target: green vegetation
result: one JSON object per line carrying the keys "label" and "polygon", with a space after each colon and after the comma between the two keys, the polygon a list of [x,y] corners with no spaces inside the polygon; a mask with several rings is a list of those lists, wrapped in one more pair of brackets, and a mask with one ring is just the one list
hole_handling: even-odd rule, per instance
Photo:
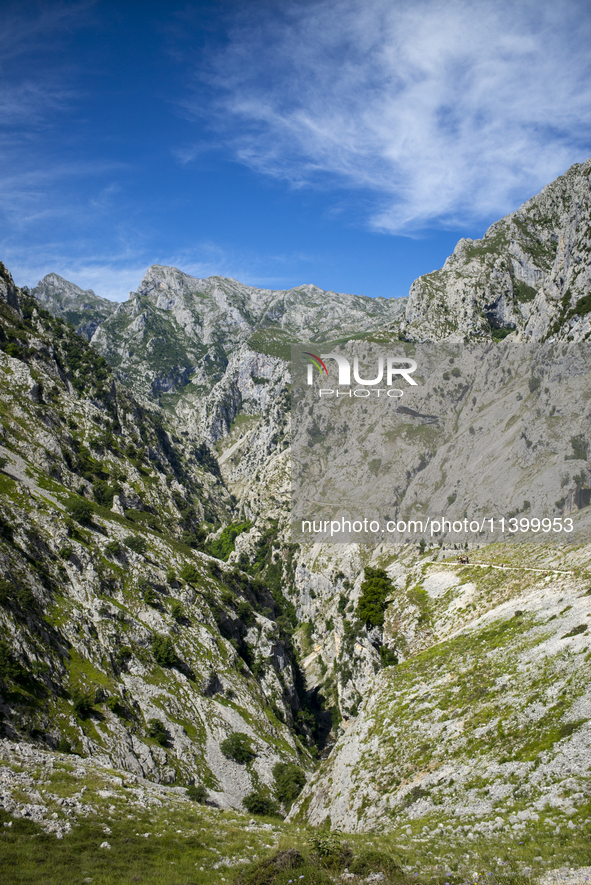
{"label": "green vegetation", "polygon": [[25,679],[27,675],[26,669],[22,665],[14,656],[10,647],[5,640],[0,640],[0,683],[8,681],[21,681]]}
{"label": "green vegetation", "polygon": [[82,524],[89,524],[92,520],[93,512],[93,508],[91,503],[84,499],[78,498],[71,498],[66,503],[66,508],[71,517]]}
{"label": "green vegetation", "polygon": [[94,700],[93,696],[90,692],[78,689],[77,689],[72,692],[72,699],[74,711],[77,717],[81,719],[87,719],[94,711]]}
{"label": "green vegetation", "polygon": [[535,298],[537,293],[535,289],[522,281],[514,281],[513,288],[515,298],[518,302],[525,303],[533,301]]}
{"label": "green vegetation", "polygon": [[276,802],[261,790],[256,790],[251,793],[246,795],[242,801],[243,807],[248,811],[253,814],[261,815],[270,817],[278,815],[278,807]]}
{"label": "green vegetation", "polygon": [[206,787],[202,784],[189,784],[186,791],[189,799],[200,804],[204,804],[207,802],[208,794]]}
{"label": "green vegetation", "polygon": [[152,653],[156,662],[163,667],[171,667],[175,665],[178,659],[172,639],[169,636],[157,635],[152,639]]}
{"label": "green vegetation", "polygon": [[196,566],[191,563],[187,563],[182,568],[180,572],[180,578],[184,581],[190,584],[195,585],[199,584],[201,577],[200,573]]}
{"label": "green vegetation", "polygon": [[116,557],[122,554],[123,550],[122,546],[119,541],[115,540],[108,542],[105,546],[105,554],[110,557]]}
{"label": "green vegetation", "polygon": [[173,618],[178,622],[182,621],[185,617],[185,613],[183,605],[180,601],[175,599],[171,601],[170,607],[170,611]]}
{"label": "green vegetation", "polygon": [[291,361],[291,347],[293,340],[287,332],[279,328],[268,328],[256,332],[250,337],[247,343],[252,350],[282,359],[286,361]]}
{"label": "green vegetation", "polygon": [[294,763],[280,762],[273,767],[273,774],[275,785],[275,793],[279,801],[287,811],[288,811],[301,792],[306,782],[306,778],[304,770]]}
{"label": "green vegetation", "polygon": [[148,736],[154,739],[161,746],[165,747],[168,739],[168,735],[164,724],[159,720],[155,718],[151,718],[148,722],[148,727],[147,732]]}
{"label": "green vegetation", "polygon": [[573,452],[572,456],[565,456],[565,460],[582,460],[587,461],[589,445],[587,441],[581,434],[575,437],[571,437],[570,441]]}
{"label": "green vegetation", "polygon": [[252,741],[246,734],[239,732],[234,732],[227,738],[222,741],[220,745],[221,752],[228,758],[240,764],[246,765],[256,757],[256,753],[252,747]]}
{"label": "green vegetation", "polygon": [[499,327],[497,328],[491,328],[491,336],[494,341],[499,342],[503,340],[514,331],[515,331],[515,327]]}
{"label": "green vegetation", "polygon": [[533,393],[541,388],[541,379],[536,376],[532,376],[529,380],[528,385],[530,393]]}
{"label": "green vegetation", "polygon": [[356,614],[358,619],[370,626],[381,627],[384,623],[384,614],[387,600],[393,592],[393,585],[384,569],[365,568],[365,578],[361,586],[361,592],[357,606]]}
{"label": "green vegetation", "polygon": [[226,562],[231,552],[235,551],[235,539],[242,533],[251,529],[251,521],[245,521],[244,523],[232,524],[224,528],[218,538],[208,542],[206,549],[209,554]]}
{"label": "green vegetation", "polygon": [[129,535],[124,538],[125,545],[134,552],[142,555],[146,553],[148,546],[146,539],[138,535]]}
{"label": "green vegetation", "polygon": [[249,602],[245,600],[241,600],[238,604],[236,610],[238,616],[242,622],[247,628],[252,626],[255,624],[256,620],[255,614]]}

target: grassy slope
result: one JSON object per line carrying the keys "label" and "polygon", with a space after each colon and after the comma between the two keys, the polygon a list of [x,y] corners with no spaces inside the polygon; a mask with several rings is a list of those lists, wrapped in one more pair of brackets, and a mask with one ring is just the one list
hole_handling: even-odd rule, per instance
{"label": "grassy slope", "polygon": [[[202,806],[188,800],[181,790],[158,786],[118,770],[93,766],[92,762],[61,754],[43,754],[28,760],[8,745],[0,745],[0,780],[11,783],[15,798],[45,807],[44,820],[37,822],[0,812],[0,854],[5,869],[10,871],[10,885],[32,885],[41,882],[64,885],[91,881],[97,885],[141,883],[159,885],[216,885],[236,880],[247,885],[287,885],[292,882],[326,885],[331,881],[341,881],[342,872],[348,870],[350,880],[361,882],[371,873],[387,885],[398,885],[425,880],[455,883],[465,879],[465,869],[451,876],[424,863],[422,851],[408,850],[378,834],[342,836],[273,818],[252,818],[243,814]],[[495,885],[521,882],[508,860],[512,853],[500,846],[500,861],[488,868],[474,858],[471,868],[487,877]],[[266,866],[265,861],[291,850],[291,861],[283,854],[276,865]],[[459,852],[466,848],[466,840],[457,846]]]}

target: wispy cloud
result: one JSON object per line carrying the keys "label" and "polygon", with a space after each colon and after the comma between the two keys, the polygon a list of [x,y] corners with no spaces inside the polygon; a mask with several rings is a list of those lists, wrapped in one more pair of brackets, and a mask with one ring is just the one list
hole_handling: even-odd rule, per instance
{"label": "wispy cloud", "polygon": [[298,264],[306,263],[311,257],[299,253],[270,256],[226,248],[211,241],[200,242],[192,249],[154,255],[129,245],[118,253],[94,254],[90,252],[76,259],[62,243],[49,243],[32,254],[30,249],[21,247],[3,248],[0,240],[3,259],[9,268],[17,285],[33,288],[46,274],[54,272],[83,289],[91,289],[101,296],[117,302],[126,300],[131,292],[136,291],[149,265],[154,264],[177,267],[189,275],[202,279],[212,276],[230,277],[252,286],[280,289],[290,287],[289,277],[284,273],[296,260]]}
{"label": "wispy cloud", "polygon": [[[374,228],[404,234],[428,225],[454,225],[504,214],[574,163],[591,155],[591,5],[579,0],[518,0],[517,4],[496,0],[398,0],[297,0],[253,8],[247,5],[231,33],[229,44],[199,74],[217,89],[216,122],[239,161],[262,173],[289,181],[294,186],[345,186],[371,194],[370,225]],[[202,100],[187,108],[201,114]]]}
{"label": "wispy cloud", "polygon": [[53,272],[74,283],[84,290],[91,289],[97,294],[114,301],[125,301],[130,293],[137,288],[146,270],[146,263],[144,257],[130,251],[119,254],[105,254],[93,255],[90,250],[78,257],[72,255],[66,244],[60,243],[49,243],[33,251],[25,247],[10,247],[2,250],[3,259],[12,274],[17,285],[33,288],[45,275]]}

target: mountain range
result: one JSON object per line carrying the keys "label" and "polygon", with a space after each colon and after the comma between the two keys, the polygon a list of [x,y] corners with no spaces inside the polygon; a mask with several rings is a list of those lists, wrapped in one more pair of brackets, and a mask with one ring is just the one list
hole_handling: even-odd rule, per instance
{"label": "mountain range", "polygon": [[[436,488],[440,506],[459,516],[474,497],[504,484],[522,514],[532,513],[538,501],[519,488],[515,446],[523,464],[554,465],[546,503],[571,517],[581,532],[578,542],[473,544],[468,563],[458,563],[454,544],[295,544],[290,536],[290,344],[312,343],[326,349],[349,343],[485,346],[494,357],[525,343],[539,354],[587,341],[591,333],[591,160],[575,166],[512,214],[492,225],[481,240],[461,240],[443,267],[414,281],[407,299],[373,299],[302,286],[284,291],[260,290],[220,276],[200,280],[171,267],[152,266],[126,302],[112,303],[51,273],[30,290],[17,288],[4,265],[0,275],[0,492],[3,498],[0,525],[0,710],[6,758],[24,745],[177,789],[191,783],[204,801],[221,808],[290,812],[289,821],[354,833],[388,833],[403,858],[420,849],[425,870],[461,875],[476,857],[503,858],[511,841],[513,869],[539,874],[575,857],[582,865],[591,822],[590,561],[587,455],[591,444],[591,411],[585,398],[573,403],[543,384],[508,384],[515,420],[502,403],[508,434],[487,479],[476,462],[487,457],[487,416],[467,393],[442,394],[439,421],[410,434],[399,494],[415,502]],[[66,817],[40,798],[36,821],[47,832],[67,834]],[[34,803],[11,782],[2,795],[4,806],[15,819]],[[372,592],[380,594],[381,616],[369,616],[364,606]],[[549,413],[564,426],[548,449]],[[297,787],[289,797],[280,785],[286,770]]]}

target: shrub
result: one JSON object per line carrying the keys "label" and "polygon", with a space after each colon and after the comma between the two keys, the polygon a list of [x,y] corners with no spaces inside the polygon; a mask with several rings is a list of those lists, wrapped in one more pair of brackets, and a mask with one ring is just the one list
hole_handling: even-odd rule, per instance
{"label": "shrub", "polygon": [[89,692],[85,692],[78,689],[72,692],[72,699],[75,715],[82,719],[88,718],[93,711],[93,697]]}
{"label": "shrub", "polygon": [[273,767],[273,775],[275,783],[275,793],[278,799],[287,811],[290,807],[301,792],[306,782],[305,771],[294,763],[280,762]]}
{"label": "shrub", "polygon": [[143,537],[136,535],[128,535],[124,540],[125,545],[130,549],[135,552],[139,554],[145,554],[148,545],[146,541]]}
{"label": "shrub", "polygon": [[156,635],[152,641],[152,651],[155,661],[162,666],[169,667],[174,665],[177,661],[177,657],[172,639],[168,636]]}
{"label": "shrub", "polygon": [[66,508],[71,517],[78,522],[84,524],[89,524],[92,520],[93,508],[91,503],[85,499],[77,498],[70,498],[66,503]]}
{"label": "shrub", "polygon": [[104,480],[98,479],[93,484],[93,495],[98,504],[110,508],[112,507],[115,489],[112,487]]}
{"label": "shrub", "polygon": [[12,583],[4,579],[0,578],[0,604],[5,605],[8,601],[13,591],[13,587]]}
{"label": "shrub", "polygon": [[115,540],[108,542],[105,546],[104,551],[107,556],[111,557],[115,557],[121,555],[123,549],[120,542]]}
{"label": "shrub", "polygon": [[238,605],[236,610],[239,618],[244,623],[246,627],[252,627],[256,620],[255,614],[250,604],[245,600],[241,600]]}
{"label": "shrub", "polygon": [[253,792],[244,797],[242,804],[249,813],[268,816],[279,816],[278,806],[272,799],[260,792]]}
{"label": "shrub", "polygon": [[573,452],[573,456],[565,460],[587,460],[588,448],[588,442],[580,435],[576,437],[572,437],[570,441]]}
{"label": "shrub", "polygon": [[256,756],[251,744],[251,740],[245,733],[234,732],[220,744],[220,749],[224,756],[240,764],[247,764],[253,760]]}
{"label": "shrub", "polygon": [[541,385],[541,379],[536,376],[532,376],[529,381],[528,385],[530,393],[532,393],[539,389]]}
{"label": "shrub", "polygon": [[122,718],[126,718],[129,716],[129,712],[116,696],[110,696],[106,701],[106,705],[109,710],[116,715]]}
{"label": "shrub", "polygon": [[118,649],[114,656],[115,664],[120,668],[126,665],[126,664],[132,656],[132,649],[127,646],[123,646]]}
{"label": "shrub", "polygon": [[7,581],[0,577],[0,605],[6,605],[11,599],[16,602],[21,611],[25,611],[31,608],[35,605],[35,598],[32,591],[24,585],[16,585],[11,581]]}
{"label": "shrub", "polygon": [[326,862],[333,862],[339,859],[341,855],[346,854],[350,857],[350,848],[347,853],[348,846],[347,843],[343,843],[339,835],[331,832],[322,831],[312,835],[308,841],[314,853]]}
{"label": "shrub", "polygon": [[252,673],[255,678],[258,682],[263,679],[267,670],[267,665],[266,663],[260,654],[257,654],[253,662],[249,665]]}
{"label": "shrub", "polygon": [[332,880],[324,869],[318,863],[316,858],[312,859],[304,856],[295,847],[278,851],[271,857],[256,861],[245,867],[241,867],[241,872],[235,880],[235,885],[283,885],[291,879],[299,885],[332,885]]}
{"label": "shrub", "polygon": [[30,589],[24,585],[17,587],[14,593],[15,598],[19,606],[22,611],[30,610],[35,605],[35,599],[34,595]]}
{"label": "shrub", "polygon": [[148,727],[147,732],[149,737],[153,738],[161,746],[166,746],[168,738],[168,734],[164,724],[159,720],[154,718],[148,719]]}
{"label": "shrub", "polygon": [[237,600],[235,595],[229,588],[223,588],[220,599],[223,605],[230,607],[230,606],[234,606]]}
{"label": "shrub", "polygon": [[360,851],[362,852],[350,862],[348,867],[351,873],[360,876],[366,876],[372,873],[383,873],[387,880],[398,880],[402,881],[404,876],[403,871],[398,860],[391,855],[383,851],[372,848]]}
{"label": "shrub", "polygon": [[270,704],[270,708],[273,714],[280,722],[285,723],[285,715],[282,709],[280,708],[275,700],[272,700]]}
{"label": "shrub", "polygon": [[199,583],[201,578],[200,574],[196,566],[192,563],[188,563],[183,566],[180,572],[180,576],[183,581],[190,584],[195,585]]}
{"label": "shrub", "polygon": [[394,650],[388,648],[384,646],[381,646],[379,651],[382,665],[384,667],[393,666],[398,664],[398,658]]}
{"label": "shrub", "polygon": [[357,607],[357,617],[369,626],[383,626],[387,598],[393,591],[393,586],[386,572],[381,569],[366,568],[365,573],[365,579],[361,586],[361,593]]}
{"label": "shrub", "polygon": [[177,599],[171,601],[170,609],[172,617],[177,621],[183,620],[184,616],[184,609],[182,603]]}
{"label": "shrub", "polygon": [[7,521],[7,520],[0,516],[0,537],[8,541],[12,541],[13,537],[13,529],[11,525]]}
{"label": "shrub", "polygon": [[143,589],[142,594],[143,598],[147,605],[154,607],[158,607],[160,603],[159,597],[155,590],[149,586]]}
{"label": "shrub", "polygon": [[200,804],[206,804],[208,796],[207,790],[204,785],[200,784],[199,785],[189,784],[186,791],[189,799]]}
{"label": "shrub", "polygon": [[68,754],[72,753],[72,748],[69,742],[65,737],[61,737],[57,744],[57,751],[61,753]]}

